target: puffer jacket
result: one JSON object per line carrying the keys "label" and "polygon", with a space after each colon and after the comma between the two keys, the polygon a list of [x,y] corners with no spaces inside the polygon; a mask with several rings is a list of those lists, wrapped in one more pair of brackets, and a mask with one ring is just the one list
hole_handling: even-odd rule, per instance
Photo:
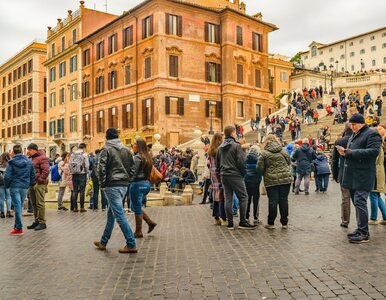
{"label": "puffer jacket", "polygon": [[313,161],[315,168],[315,174],[318,175],[322,175],[331,174],[330,169],[328,163],[327,157],[325,155],[321,154],[320,153],[314,161]]}
{"label": "puffer jacket", "polygon": [[290,158],[287,151],[282,149],[282,148],[277,142],[273,141],[265,146],[257,165],[257,170],[263,174],[264,180],[264,185],[267,187],[288,184],[292,183],[292,178],[289,165],[290,165]]}
{"label": "puffer jacket", "polygon": [[260,156],[255,153],[249,153],[247,156],[245,164],[246,166],[246,176],[245,174],[244,180],[246,183],[257,184],[257,185],[261,183],[262,177],[262,173],[258,172],[257,168],[257,164]]}
{"label": "puffer jacket", "polygon": [[216,157],[216,165],[220,172],[221,176],[231,176],[235,177],[239,179],[243,179],[245,175],[245,154],[240,145],[233,137],[227,137],[223,143],[219,146]]}
{"label": "puffer jacket", "polygon": [[5,188],[18,188],[27,189],[32,186],[35,181],[35,170],[32,163],[25,155],[21,154],[17,154],[9,161],[6,170],[4,178]]}
{"label": "puffer jacket", "polygon": [[292,157],[297,163],[297,170],[296,170],[298,174],[305,175],[311,174],[311,165],[313,161],[316,157],[315,151],[311,148],[310,148],[309,144],[305,143],[306,144],[302,144],[302,146],[295,151]]}
{"label": "puffer jacket", "polygon": [[119,139],[115,139],[111,140],[107,140],[105,145],[102,149],[100,153],[99,161],[98,166],[98,177],[101,188],[118,186],[119,187],[128,186],[128,185],[132,179],[134,172],[134,164],[132,155],[129,149],[123,145]]}
{"label": "puffer jacket", "polygon": [[50,171],[49,162],[45,152],[43,150],[39,150],[36,154],[30,157],[32,161],[36,174],[36,183],[39,185],[47,185],[48,183],[48,179]]}

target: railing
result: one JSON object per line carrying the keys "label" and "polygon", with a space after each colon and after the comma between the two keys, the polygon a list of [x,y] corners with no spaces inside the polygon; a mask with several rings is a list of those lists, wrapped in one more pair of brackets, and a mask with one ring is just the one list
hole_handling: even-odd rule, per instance
{"label": "railing", "polygon": [[53,139],[55,140],[64,139],[65,135],[64,133],[57,133],[56,135],[55,133]]}
{"label": "railing", "polygon": [[346,78],[346,83],[361,83],[370,81],[371,76],[367,75],[368,76],[352,77]]}

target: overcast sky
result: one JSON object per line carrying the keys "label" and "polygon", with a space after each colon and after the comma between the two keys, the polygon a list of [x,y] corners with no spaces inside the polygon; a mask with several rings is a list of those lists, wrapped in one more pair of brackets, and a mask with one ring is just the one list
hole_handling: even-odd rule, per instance
{"label": "overcast sky", "polygon": [[[378,28],[386,26],[385,14],[386,10],[386,0],[324,0],[320,1],[312,0],[242,0],[246,3],[248,15],[262,12],[265,21],[276,24],[280,29],[270,34],[269,47],[270,52],[293,56],[296,52],[306,50],[308,45],[314,40],[323,43],[328,43]],[[74,11],[79,7],[79,1],[75,0],[0,0],[0,34],[2,42],[0,48],[0,64],[7,60],[36,38],[44,40],[46,35],[47,26],[55,27],[57,18],[66,18],[68,8]],[[119,14],[133,7],[143,0],[108,0],[108,13]],[[87,7],[105,11],[105,0],[85,0]]]}

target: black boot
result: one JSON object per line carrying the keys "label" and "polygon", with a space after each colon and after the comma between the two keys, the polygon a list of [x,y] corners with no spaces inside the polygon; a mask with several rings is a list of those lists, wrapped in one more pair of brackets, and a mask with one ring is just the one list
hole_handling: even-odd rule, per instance
{"label": "black boot", "polygon": [[3,211],[0,213],[0,218],[5,218],[5,215]]}
{"label": "black boot", "polygon": [[9,218],[13,218],[13,216],[10,211],[7,211],[7,213],[6,217]]}

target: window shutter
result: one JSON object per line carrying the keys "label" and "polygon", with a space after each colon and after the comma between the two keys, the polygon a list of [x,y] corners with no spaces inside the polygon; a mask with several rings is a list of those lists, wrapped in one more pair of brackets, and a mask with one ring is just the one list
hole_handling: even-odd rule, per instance
{"label": "window shutter", "polygon": [[146,18],[145,18],[143,19],[142,20],[142,39],[145,39],[146,37],[146,29],[145,31],[146,27]]}
{"label": "window shutter", "polygon": [[112,52],[112,39],[110,36],[108,39],[108,54],[111,54]]}
{"label": "window shutter", "polygon": [[178,16],[177,19],[177,35],[180,37],[182,37],[182,16]]}
{"label": "window shutter", "polygon": [[184,115],[184,98],[179,98],[178,101],[178,114],[182,116]]}
{"label": "window shutter", "polygon": [[146,114],[146,100],[142,100],[142,125],[145,126],[147,125]]}
{"label": "window shutter", "polygon": [[134,122],[133,117],[134,119],[134,114],[133,110],[134,110],[132,103],[130,103],[130,122],[129,127],[132,128],[134,127]]}
{"label": "window shutter", "polygon": [[129,29],[129,38],[128,45],[132,45],[133,43],[133,26],[130,26]]}
{"label": "window shutter", "polygon": [[113,118],[112,113],[112,108],[109,108],[108,111],[108,121],[109,127],[112,127],[113,123],[112,125],[113,122],[112,121],[112,116]]}
{"label": "window shutter", "polygon": [[258,36],[259,40],[259,52],[263,52],[264,49],[263,44],[263,37],[260,33]]}
{"label": "window shutter", "polygon": [[123,104],[122,107],[122,128],[127,128],[127,104]]}
{"label": "window shutter", "polygon": [[165,15],[165,30],[166,34],[170,34],[170,16],[167,12]]}
{"label": "window shutter", "polygon": [[99,82],[98,78],[99,80],[98,76],[95,80],[96,94],[99,94],[99,87],[98,80]]}
{"label": "window shutter", "polygon": [[154,100],[152,97],[151,102],[151,125],[154,125]]}
{"label": "window shutter", "polygon": [[116,33],[114,36],[114,51],[117,51],[118,49],[118,36]]}
{"label": "window shutter", "polygon": [[104,90],[104,76],[101,76],[101,83],[100,90],[103,94]]}
{"label": "window shutter", "polygon": [[222,75],[221,68],[221,64],[216,64],[216,82],[217,82],[221,83],[222,81]]}
{"label": "window shutter", "polygon": [[153,35],[153,15],[151,15],[150,18],[150,36]]}
{"label": "window shutter", "polygon": [[216,104],[216,117],[221,118],[222,116],[222,102],[218,101]]}
{"label": "window shutter", "polygon": [[174,60],[172,55],[170,55],[169,58],[169,76],[175,77],[174,76]]}
{"label": "window shutter", "polygon": [[205,41],[208,42],[209,40],[209,23],[207,22],[205,22]]}
{"label": "window shutter", "polygon": [[170,113],[170,97],[168,96],[166,96],[165,101],[165,109],[166,115],[169,115]]}
{"label": "window shutter", "polygon": [[217,35],[215,39],[216,43],[221,44],[222,39],[221,34],[221,25],[216,25],[216,35]]}
{"label": "window shutter", "polygon": [[205,105],[205,116],[208,117],[210,116],[210,111],[209,113],[210,105],[208,100],[206,100]]}
{"label": "window shutter", "polygon": [[237,67],[237,81],[239,84],[243,84],[243,66],[240,64],[238,64]]}
{"label": "window shutter", "polygon": [[256,39],[256,33],[252,32],[252,48],[253,50],[257,50]]}
{"label": "window shutter", "polygon": [[112,88],[112,73],[110,73],[112,72],[108,73],[108,89],[111,90]]}
{"label": "window shutter", "polygon": [[258,69],[256,69],[255,72],[255,86],[259,88],[261,88],[261,71]]}
{"label": "window shutter", "polygon": [[209,75],[209,62],[205,62],[205,80],[208,81],[210,80]]}
{"label": "window shutter", "polygon": [[126,35],[127,29],[123,29],[122,32],[122,43],[124,49],[127,45],[127,39]]}

